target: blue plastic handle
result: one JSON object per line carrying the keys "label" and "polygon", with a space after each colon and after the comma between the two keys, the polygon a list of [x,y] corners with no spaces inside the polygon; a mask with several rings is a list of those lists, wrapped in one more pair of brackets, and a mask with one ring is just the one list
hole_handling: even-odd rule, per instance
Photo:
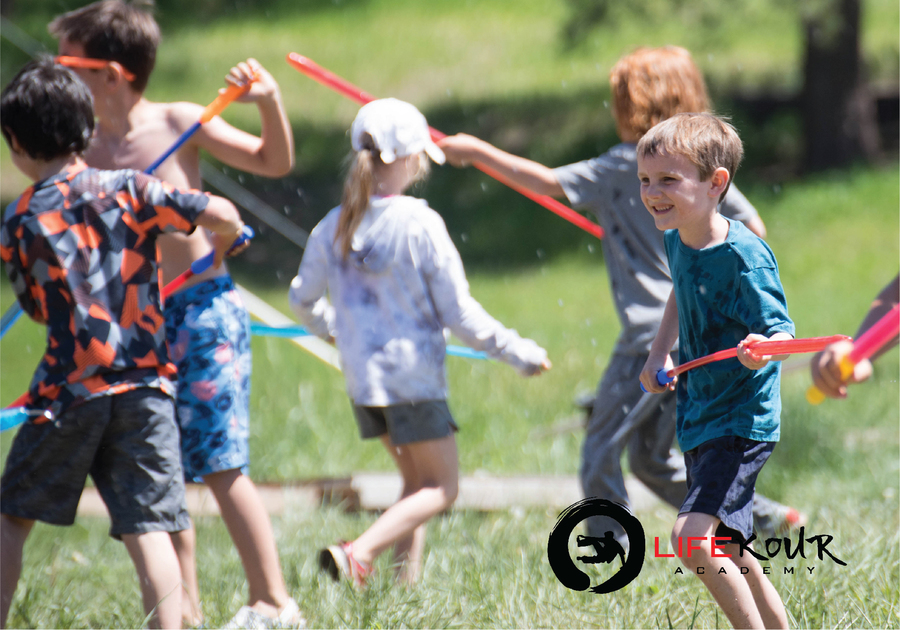
{"label": "blue plastic handle", "polygon": [[201,122],[197,121],[183,133],[179,137],[167,150],[143,172],[147,174],[153,174],[157,168],[186,142],[201,126]]}
{"label": "blue plastic handle", "polygon": [[10,307],[3,315],[0,319],[0,338],[4,337],[6,334],[18,320],[24,312],[17,300]]}
{"label": "blue plastic handle", "polygon": [[23,407],[15,407],[13,408],[0,410],[0,431],[5,431],[24,423],[29,417],[28,413],[24,409]]}
{"label": "blue plastic handle", "polygon": [[[303,336],[309,336],[312,334],[301,326],[296,325],[286,326],[272,326],[256,322],[251,322],[250,328],[253,335],[286,338],[291,338]],[[486,353],[462,346],[448,345],[446,348],[446,355],[481,360],[489,359]]]}
{"label": "blue plastic handle", "polygon": [[[665,385],[673,381],[675,377],[669,377],[666,369],[665,368],[658,370],[656,377],[659,385]],[[641,382],[640,387],[643,392],[647,393],[647,391]]]}
{"label": "blue plastic handle", "polygon": [[22,424],[30,418],[35,417],[42,416],[50,420],[53,420],[53,414],[48,410],[26,410],[23,406],[0,409],[0,432],[13,428]]}
{"label": "blue plastic handle", "polygon": [[[207,255],[196,260],[191,264],[190,269],[194,275],[198,275],[202,273],[213,265],[215,252],[211,251]],[[233,244],[228,251],[229,253],[256,235],[254,231],[249,225],[244,225],[242,234]]]}

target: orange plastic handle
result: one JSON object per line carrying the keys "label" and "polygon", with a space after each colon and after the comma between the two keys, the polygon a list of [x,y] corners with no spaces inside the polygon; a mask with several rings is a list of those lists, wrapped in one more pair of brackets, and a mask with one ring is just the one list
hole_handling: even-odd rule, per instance
{"label": "orange plastic handle", "polygon": [[213,118],[221,113],[233,101],[247,93],[251,88],[254,81],[258,80],[258,76],[254,75],[249,82],[242,85],[231,85],[204,109],[199,119],[202,124],[208,122]]}

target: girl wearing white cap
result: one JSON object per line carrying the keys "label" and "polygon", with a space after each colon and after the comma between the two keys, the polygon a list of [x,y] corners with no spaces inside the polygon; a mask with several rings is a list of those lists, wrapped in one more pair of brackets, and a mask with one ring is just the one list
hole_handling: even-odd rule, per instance
{"label": "girl wearing white cap", "polygon": [[544,349],[496,321],[471,297],[462,263],[440,216],[425,201],[401,194],[428,173],[428,157],[442,165],[444,153],[431,141],[425,118],[413,105],[394,99],[381,99],[362,106],[352,126],[353,161],[345,183],[342,204],[330,212],[312,232],[301,264],[290,288],[290,306],[312,333],[336,342],[362,439],[379,437],[395,461],[403,479],[402,497],[355,541],[332,545],[319,553],[319,564],[335,579],[349,578],[362,588],[377,556],[392,546],[399,580],[414,583],[420,570],[427,520],[451,506],[458,493],[458,460],[454,433],[457,429],[446,403],[448,393],[444,363],[447,328],[465,343],[511,365],[523,376],[537,375],[551,367]]}

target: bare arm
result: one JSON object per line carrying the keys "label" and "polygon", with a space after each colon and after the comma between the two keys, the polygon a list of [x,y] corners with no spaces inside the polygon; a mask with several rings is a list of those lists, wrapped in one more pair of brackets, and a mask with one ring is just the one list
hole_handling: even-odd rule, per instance
{"label": "bare arm", "polygon": [[292,131],[286,114],[277,81],[253,58],[236,65],[226,79],[229,84],[242,84],[250,80],[254,73],[257,78],[249,92],[238,100],[242,102],[255,102],[259,110],[263,133],[258,137],[233,127],[218,116],[203,125],[194,137],[194,143],[206,150],[217,159],[235,168],[272,178],[286,176],[294,166],[294,149]]}
{"label": "bare arm", "polygon": [[[841,371],[841,362],[852,350],[853,346],[851,342],[838,342],[830,345],[822,351],[813,356],[810,363],[812,379],[815,386],[829,398],[845,398],[847,394],[847,383],[857,383],[867,380],[873,372],[871,361],[898,343],[896,338],[874,354],[872,358],[861,361],[855,365],[852,373],[847,378]],[[900,301],[900,274],[886,286],[881,291],[872,304],[857,332],[856,339],[863,334]]]}
{"label": "bare arm", "polygon": [[222,197],[210,196],[209,202],[205,210],[195,219],[195,224],[208,230],[213,234],[212,243],[215,250],[214,267],[219,267],[226,253],[234,242],[241,236],[244,225],[235,206],[228,200]]}
{"label": "bare arm", "polygon": [[554,197],[564,197],[565,194],[552,169],[533,161],[503,151],[486,142],[468,134],[457,134],[443,139],[437,143],[442,148],[451,164],[458,167],[468,166],[477,161],[495,170],[516,184],[537,193]]}
{"label": "bare arm", "polygon": [[[882,290],[870,306],[870,309],[861,324],[856,334],[857,339],[900,302],[900,273],[898,276],[887,285]],[[875,359],[897,344],[896,337],[893,342],[886,344],[871,357],[871,361]]]}

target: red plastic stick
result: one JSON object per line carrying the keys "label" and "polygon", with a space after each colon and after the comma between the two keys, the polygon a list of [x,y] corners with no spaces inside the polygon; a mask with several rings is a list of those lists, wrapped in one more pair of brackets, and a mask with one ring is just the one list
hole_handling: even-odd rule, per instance
{"label": "red plastic stick", "polygon": [[[180,274],[163,287],[162,292],[162,297],[167,298],[184,284],[184,283],[195,275],[204,272],[213,265],[215,252],[211,251],[205,256],[194,261],[189,268]],[[245,225],[241,236],[233,243],[229,249],[229,253],[255,235],[253,229],[249,226]]]}
{"label": "red plastic stick", "polygon": [[900,304],[896,305],[870,328],[859,337],[847,358],[854,366],[861,361],[870,357],[900,333]]}
{"label": "red plastic stick", "polygon": [[[826,337],[806,338],[786,340],[760,341],[748,344],[748,348],[760,355],[773,355],[818,352],[831,343],[843,340],[849,340],[849,337],[842,335],[835,335]],[[666,374],[670,379],[694,368],[713,362],[737,357],[737,348],[730,349],[721,351],[693,360],[669,370]]]}
{"label": "red plastic stick", "polygon": [[28,402],[29,397],[29,393],[27,392],[19,396],[14,402],[7,406],[7,409],[23,406]]}
{"label": "red plastic stick", "polygon": [[[832,335],[834,336],[823,337],[751,342],[748,347],[756,353],[762,355],[774,355],[816,352],[821,350],[831,343],[843,340],[851,340],[846,335]],[[657,382],[661,385],[665,385],[671,382],[678,375],[700,366],[725,359],[737,357],[737,347],[713,353],[685,363],[667,371],[661,369],[657,373]],[[643,391],[647,391],[642,382],[640,386]]]}
{"label": "red plastic stick", "polygon": [[[474,166],[489,176],[518,192],[566,220],[600,239],[604,237],[604,231],[600,226],[574,211],[558,201],[548,196],[535,193],[512,182],[496,171],[478,162],[473,162]],[[296,69],[322,84],[361,104],[365,104],[377,98],[318,65],[309,59],[296,53],[289,53],[286,60]],[[443,133],[429,126],[432,138],[435,142],[447,136]]]}

